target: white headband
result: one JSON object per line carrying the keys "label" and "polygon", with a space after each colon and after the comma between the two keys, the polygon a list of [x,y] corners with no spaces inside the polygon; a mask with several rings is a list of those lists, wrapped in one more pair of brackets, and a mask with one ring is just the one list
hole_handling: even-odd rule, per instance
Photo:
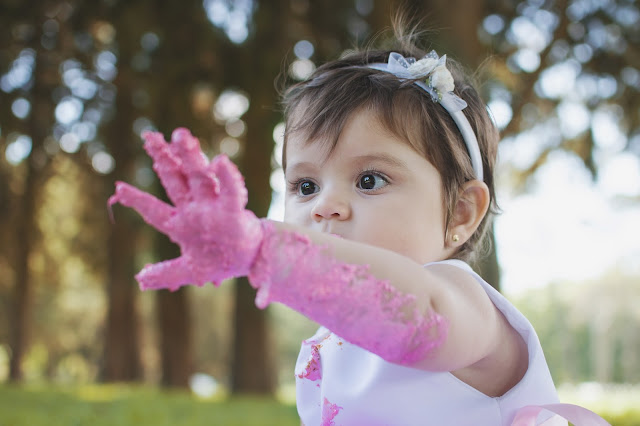
{"label": "white headband", "polygon": [[468,106],[465,101],[453,93],[454,87],[454,81],[450,72],[446,67],[446,55],[439,57],[435,51],[431,52],[417,62],[414,57],[405,58],[401,54],[394,52],[389,55],[388,63],[371,63],[366,67],[373,69],[390,73],[401,79],[409,79],[424,78],[413,82],[418,86],[430,94],[434,101],[440,103],[453,119],[460,131],[467,147],[475,175],[478,180],[483,181],[483,168],[481,155],[477,139],[466,117],[461,110]]}

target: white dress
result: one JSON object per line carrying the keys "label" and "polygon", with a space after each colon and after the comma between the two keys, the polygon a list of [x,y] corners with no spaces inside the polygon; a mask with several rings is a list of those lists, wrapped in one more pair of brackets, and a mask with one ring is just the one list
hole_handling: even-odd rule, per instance
{"label": "white dress", "polygon": [[448,372],[429,372],[387,362],[378,356],[348,342],[323,327],[311,338],[303,342],[296,366],[296,387],[298,412],[302,421],[306,426],[325,425],[424,425],[487,426],[510,425],[517,410],[525,405],[540,405],[558,403],[558,397],[536,333],[530,323],[515,307],[471,269],[466,263],[458,260],[449,260],[440,262],[459,267],[469,272],[484,289],[494,304],[523,338],[527,345],[529,353],[529,365],[526,374],[518,384],[500,397],[490,397],[463,382]]}

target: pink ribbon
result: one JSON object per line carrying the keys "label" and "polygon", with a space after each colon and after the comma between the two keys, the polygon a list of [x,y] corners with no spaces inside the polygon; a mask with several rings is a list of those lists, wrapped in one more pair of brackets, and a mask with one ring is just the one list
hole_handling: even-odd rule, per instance
{"label": "pink ribbon", "polygon": [[526,406],[518,410],[511,426],[536,426],[539,413],[544,410],[552,412],[561,416],[576,426],[611,426],[608,422],[593,412],[585,408],[571,404],[550,404],[539,406]]}

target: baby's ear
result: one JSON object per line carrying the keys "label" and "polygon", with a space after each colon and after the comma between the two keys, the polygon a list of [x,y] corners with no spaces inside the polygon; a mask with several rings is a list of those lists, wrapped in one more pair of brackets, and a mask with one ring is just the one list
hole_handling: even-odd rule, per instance
{"label": "baby's ear", "polygon": [[460,247],[471,237],[480,224],[487,212],[490,202],[490,195],[489,190],[486,184],[478,180],[472,180],[464,184],[460,190],[458,200],[454,208],[453,214],[448,231],[446,245],[452,248]]}

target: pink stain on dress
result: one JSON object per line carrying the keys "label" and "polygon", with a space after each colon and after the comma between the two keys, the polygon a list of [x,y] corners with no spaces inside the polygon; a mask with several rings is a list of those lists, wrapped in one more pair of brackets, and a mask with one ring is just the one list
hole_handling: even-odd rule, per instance
{"label": "pink stain on dress", "polygon": [[335,404],[330,403],[325,396],[322,409],[322,421],[321,426],[335,426],[334,418],[337,416],[342,408]]}
{"label": "pink stain on dress", "polygon": [[322,346],[319,344],[313,344],[311,350],[311,354],[303,372],[298,374],[298,378],[303,379],[307,379],[312,381],[316,381],[322,379],[322,372],[320,359],[320,355],[319,351]]}

